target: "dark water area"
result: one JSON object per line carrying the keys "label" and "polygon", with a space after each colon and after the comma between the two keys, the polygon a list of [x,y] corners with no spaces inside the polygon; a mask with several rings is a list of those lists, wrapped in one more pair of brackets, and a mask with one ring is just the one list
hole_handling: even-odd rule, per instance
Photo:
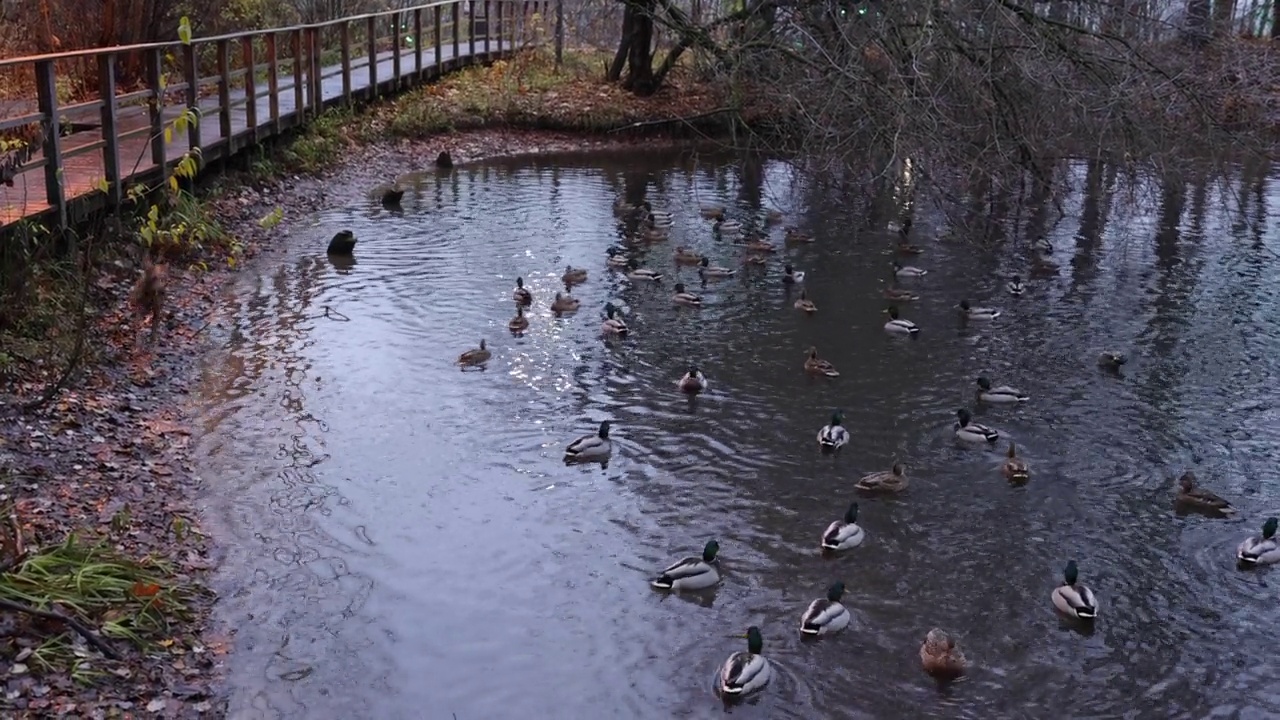
{"label": "dark water area", "polygon": [[[1221,209],[1254,196],[1239,183],[1166,192],[1147,187],[1136,205],[1085,192],[1066,198],[1064,221],[1045,224],[1059,274],[1031,280],[1021,298],[1004,292],[1007,275],[1028,270],[1023,238],[988,248],[942,238],[941,220],[922,207],[912,230],[927,277],[903,282],[922,295],[901,312],[923,329],[914,340],[887,336],[882,295],[895,238],[833,197],[806,190],[780,162],[747,173],[736,159],[651,152],[512,159],[424,177],[395,215],[360,197],[322,213],[283,256],[252,268],[227,306],[224,348],[209,359],[202,397],[201,460],[209,524],[228,552],[218,580],[221,616],[238,632],[230,664],[231,718],[709,718],[728,714],[746,718],[1259,718],[1280,716],[1280,690],[1272,679],[1275,575],[1235,569],[1233,548],[1276,510],[1278,280],[1273,238]],[[673,265],[673,247],[688,244],[720,265],[740,266],[743,250],[715,239],[697,207],[717,202],[745,220],[753,202],[780,209],[819,241],[781,250],[767,269],[699,286],[696,273]],[[646,249],[648,265],[675,275],[661,286],[632,282],[605,266],[605,248],[618,241],[612,206],[627,182],[675,217],[671,239]],[[749,625],[760,625],[776,676],[758,697],[727,710],[712,693],[714,673]],[[897,497],[860,499],[866,543],[833,559],[818,552],[821,533],[854,499],[857,478],[905,461],[912,485]],[[648,588],[650,575],[714,537],[720,541],[724,582],[706,597],[665,596]],[[950,427],[960,406],[1013,440],[1034,469],[1029,485],[1012,488],[998,473],[1006,441],[993,448],[960,445]],[[934,625],[956,633],[973,665],[965,678],[942,690],[919,669],[918,646]],[[1102,604],[1093,632],[1082,632],[1055,616],[1049,596],[1071,558]],[[848,583],[849,628],[814,643],[799,639],[799,615],[837,578]],[[1233,521],[1173,514],[1174,477],[1188,469],[1241,510]],[[564,445],[611,419],[615,449],[609,465],[564,466]],[[578,314],[555,318],[547,308],[567,264],[589,269]],[[1032,401],[1011,408],[975,405],[977,375],[1027,391]],[[837,458],[819,455],[814,435],[839,406],[853,439]],[[517,275],[535,294],[528,332],[516,339],[506,330]],[[803,271],[818,314],[806,317],[780,279],[783,258]],[[333,265],[322,252],[329,235],[344,227],[359,236],[355,265]],[[632,337],[605,341],[600,334],[601,307],[625,304]],[[690,361],[705,370],[711,390],[691,403],[674,386]],[[485,372],[460,372],[453,360],[484,337],[494,354]],[[961,323],[954,306],[962,298],[1004,310],[993,323]],[[834,380],[809,379],[801,368],[810,344],[843,373]],[[705,307],[681,310],[669,298],[676,278],[704,295]],[[1097,353],[1114,348],[1131,356],[1120,375],[1096,368]]]}

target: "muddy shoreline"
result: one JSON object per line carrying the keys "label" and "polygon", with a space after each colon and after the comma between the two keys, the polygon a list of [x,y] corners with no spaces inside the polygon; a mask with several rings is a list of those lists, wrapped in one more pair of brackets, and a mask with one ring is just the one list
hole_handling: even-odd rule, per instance
{"label": "muddy shoreline", "polygon": [[[220,687],[235,630],[219,626],[211,610],[217,598],[206,588],[220,557],[216,539],[202,533],[199,508],[205,490],[193,457],[197,429],[191,425],[202,359],[213,347],[210,328],[236,272],[222,258],[205,258],[206,272],[171,266],[166,321],[158,342],[147,345],[142,321],[129,312],[125,301],[137,271],[123,266],[100,269],[94,294],[104,310],[93,318],[93,338],[104,345],[101,357],[44,408],[23,413],[20,404],[42,392],[49,368],[18,380],[0,410],[0,504],[14,502],[29,551],[63,542],[69,531],[86,541],[100,539],[125,556],[159,558],[174,569],[173,582],[192,585],[191,616],[174,624],[163,641],[144,652],[120,639],[110,641],[123,657],[115,662],[77,645],[98,673],[92,684],[78,683],[65,673],[41,673],[26,660],[44,637],[66,628],[42,626],[8,612],[0,613],[0,647],[10,646],[16,653],[0,652],[0,715],[7,717],[224,717],[228,701]],[[508,129],[479,129],[409,141],[392,141],[355,147],[348,158],[317,174],[262,178],[234,171],[212,180],[208,202],[224,228],[244,243],[241,267],[257,255],[283,250],[292,223],[337,200],[346,202],[406,173],[433,170],[437,153],[448,150],[457,166],[498,157],[689,143],[647,135],[601,135]],[[265,229],[259,221],[278,207],[285,209],[281,223]]]}

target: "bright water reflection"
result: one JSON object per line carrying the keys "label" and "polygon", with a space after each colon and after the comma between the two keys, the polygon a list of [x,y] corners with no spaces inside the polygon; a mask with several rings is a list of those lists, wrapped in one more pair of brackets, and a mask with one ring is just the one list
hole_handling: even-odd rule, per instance
{"label": "bright water reflection", "polygon": [[[1163,212],[1139,214],[1098,196],[1076,198],[1050,236],[1061,275],[1035,281],[1021,299],[1002,294],[1004,275],[1024,270],[1022,249],[982,250],[932,239],[928,219],[917,220],[923,299],[902,309],[924,329],[916,342],[885,337],[880,295],[891,237],[864,229],[840,204],[794,191],[782,164],[751,174],[735,163],[651,153],[505,161],[423,178],[400,216],[356,202],[330,210],[287,260],[247,281],[232,305],[225,353],[211,360],[204,396],[203,472],[210,482],[209,513],[229,552],[221,578],[224,616],[239,630],[231,668],[233,718],[715,717],[724,711],[711,694],[712,674],[748,624],[759,624],[779,674],[760,698],[732,712],[758,718],[1082,717],[1263,718],[1280,712],[1269,659],[1275,600],[1269,573],[1238,573],[1229,561],[1234,544],[1275,510],[1277,288],[1272,240],[1215,213],[1217,190],[1165,193]],[[626,181],[677,215],[672,240],[649,251],[649,264],[672,272],[671,248],[690,244],[731,266],[743,253],[713,241],[698,202],[778,206],[820,241],[784,254],[808,274],[817,316],[796,312],[777,268],[707,285],[701,311],[672,308],[669,286],[635,286],[604,268],[604,248],[616,240],[611,206]],[[1034,397],[1025,406],[978,411],[978,419],[1008,433],[1035,467],[1030,485],[1013,490],[998,476],[999,451],[958,447],[948,431],[954,409],[970,401],[978,373],[1020,386]],[[886,468],[896,459],[907,461],[913,485],[902,496],[861,502],[868,543],[834,561],[817,554],[820,531],[844,510],[860,473]],[[721,542],[727,581],[701,604],[649,591],[647,574],[716,536]],[[1066,559],[1075,557],[1104,605],[1094,634],[1071,633],[1053,615],[1048,596]],[[966,680],[941,693],[918,669],[917,644],[934,624],[958,633],[975,665]],[[1189,467],[1243,509],[1239,522],[1175,517],[1170,510],[1173,474]],[[854,622],[842,635],[802,645],[796,631],[800,612],[836,578],[845,579]],[[616,452],[608,467],[562,465],[563,443],[612,418]],[[579,314],[555,319],[546,309],[566,263],[590,269]],[[835,406],[844,407],[855,440],[836,461],[817,455],[813,436]],[[529,333],[514,339],[505,330],[516,275],[536,294]],[[633,338],[605,343],[598,335],[600,309],[609,298],[629,306]],[[337,227],[352,227],[360,238],[356,264],[334,266],[317,251]],[[952,307],[962,296],[1006,310],[994,325],[962,327]],[[690,404],[672,386],[690,360],[704,367],[713,391]],[[459,373],[451,360],[484,337],[496,354],[485,373]],[[799,368],[810,343],[843,371],[838,381],[810,381]],[[1118,378],[1095,369],[1096,352],[1115,346],[1134,358]]]}

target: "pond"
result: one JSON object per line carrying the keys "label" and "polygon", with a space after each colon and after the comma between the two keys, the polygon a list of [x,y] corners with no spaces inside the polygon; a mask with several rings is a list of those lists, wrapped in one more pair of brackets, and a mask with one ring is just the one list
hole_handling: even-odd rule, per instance
{"label": "pond", "polygon": [[[1069,706],[1072,717],[1275,717],[1280,699],[1270,668],[1275,599],[1271,573],[1237,571],[1233,549],[1276,511],[1274,453],[1279,438],[1276,257],[1265,236],[1220,207],[1240,200],[1238,183],[1164,194],[1164,202],[1130,204],[1094,193],[1070,197],[1048,235],[1059,274],[1031,280],[1020,298],[1004,291],[1007,276],[1027,270],[1025,240],[987,248],[939,238],[941,221],[922,208],[912,230],[927,276],[907,282],[922,298],[901,308],[923,330],[913,340],[886,335],[883,297],[895,237],[770,161],[748,173],[734,157],[635,151],[490,162],[420,179],[396,214],[360,198],[325,211],[282,260],[258,263],[228,305],[223,349],[210,358],[201,397],[201,463],[209,525],[228,553],[218,579],[221,615],[238,633],[229,662],[232,718],[717,717],[727,710],[713,694],[713,675],[749,625],[759,625],[776,674],[768,689],[728,712],[744,718],[1037,717]],[[814,245],[782,247],[768,268],[705,284],[672,262],[673,246],[690,245],[720,265],[741,266],[743,251],[715,238],[698,205],[724,203],[740,219],[761,199],[816,236]],[[606,267],[605,248],[618,241],[613,205],[626,183],[674,215],[671,239],[646,248],[647,264],[670,275],[662,285],[633,282]],[[710,596],[666,596],[648,587],[653,573],[718,539],[725,580]],[[1034,469],[1030,483],[1014,488],[999,473],[1007,440],[989,448],[958,444],[951,427],[960,406],[1013,440]],[[934,625],[955,633],[973,664],[963,680],[941,688],[920,670],[919,643]],[[1099,597],[1102,611],[1091,632],[1058,619],[1049,598],[1070,558]],[[802,643],[798,617],[834,580],[844,580],[853,623],[840,634]],[[1173,513],[1174,477],[1188,469],[1241,510],[1229,521]],[[867,542],[833,558],[819,553],[821,532],[856,498]],[[562,464],[564,445],[611,419],[615,449],[608,466]],[[888,499],[856,495],[857,478],[904,461],[911,487]],[[589,269],[577,315],[553,316],[547,308],[567,264]],[[1032,400],[1009,408],[975,404],[976,376],[1021,387]],[[836,457],[819,454],[815,434],[839,406],[853,439]],[[523,337],[507,332],[518,275],[535,295]],[[327,261],[323,245],[341,227],[359,236],[354,265]],[[608,300],[626,306],[630,338],[603,340],[600,311]],[[780,282],[783,257],[804,272],[814,316],[793,309],[798,292]],[[674,385],[691,361],[708,375],[709,390],[691,402]],[[954,307],[963,298],[1004,311],[994,323],[961,323]],[[494,355],[484,372],[461,372],[453,361],[484,338]],[[812,379],[801,369],[809,345],[840,368],[840,378]],[[702,309],[677,308],[670,299],[677,278],[705,296]],[[1122,373],[1100,371],[1095,358],[1110,348],[1130,355]]]}

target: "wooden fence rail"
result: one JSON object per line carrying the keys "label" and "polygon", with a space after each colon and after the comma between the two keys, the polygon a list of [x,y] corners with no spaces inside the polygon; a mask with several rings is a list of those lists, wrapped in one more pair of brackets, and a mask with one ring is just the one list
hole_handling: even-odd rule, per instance
{"label": "wooden fence rail", "polygon": [[[442,0],[410,8],[349,17],[323,23],[253,31],[175,42],[123,46],[0,60],[0,72],[18,72],[34,80],[35,100],[0,102],[0,138],[24,137],[39,143],[26,161],[7,171],[0,163],[0,191],[0,229],[28,218],[64,227],[102,209],[118,207],[129,185],[164,181],[187,152],[195,149],[205,163],[232,155],[311,120],[328,107],[390,95],[469,65],[503,58],[529,42],[547,0]],[[173,121],[187,112],[194,107],[200,122],[185,131],[175,129]],[[94,99],[67,102],[74,85],[77,96]],[[133,86],[121,83],[126,74]]]}

